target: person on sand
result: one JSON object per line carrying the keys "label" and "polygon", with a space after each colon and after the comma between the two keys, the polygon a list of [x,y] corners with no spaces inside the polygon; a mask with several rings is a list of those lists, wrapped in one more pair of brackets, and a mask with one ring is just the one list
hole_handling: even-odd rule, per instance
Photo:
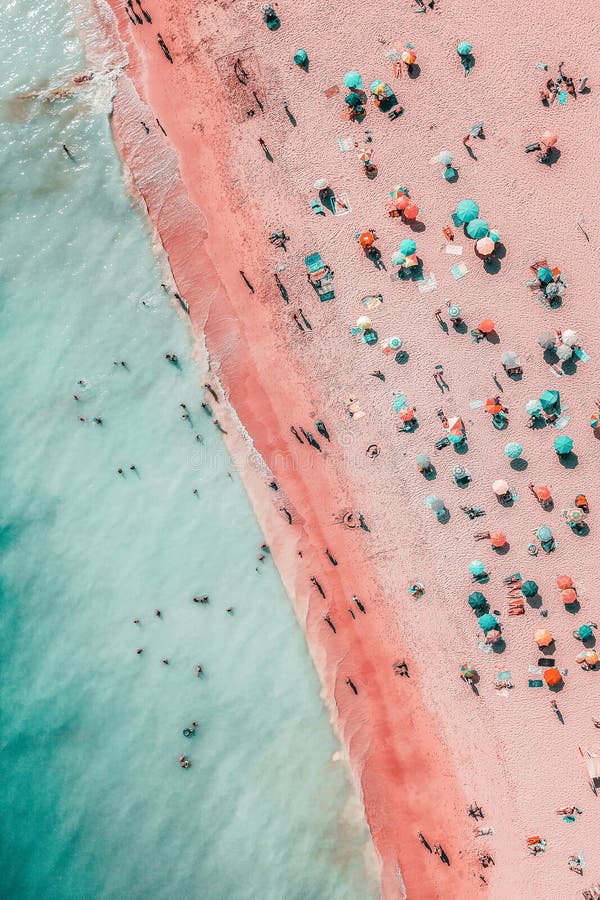
{"label": "person on sand", "polygon": [[432,848],[424,836],[419,830],[417,834],[419,840],[426,848],[430,853],[432,852]]}
{"label": "person on sand", "polygon": [[337,634],[336,629],[328,613],[323,616],[323,619],[328,625],[333,632]]}
{"label": "person on sand", "polygon": [[351,688],[355,695],[359,694],[358,693],[358,690],[356,686],[352,680],[348,677],[347,679],[346,677],[345,683]]}
{"label": "person on sand", "polygon": [[304,443],[296,428],[294,426],[290,426],[290,430],[291,432],[298,441],[302,444]]}
{"label": "person on sand", "polygon": [[352,599],[363,614],[366,614],[366,610],[364,606],[360,600],[359,599],[357,595],[352,595]]}
{"label": "person on sand", "polygon": [[333,556],[328,548],[325,548],[325,553],[332,565],[336,566],[339,564],[338,563],[334,556]]}
{"label": "person on sand", "polygon": [[321,585],[318,581],[314,576],[311,576],[310,579],[311,583],[315,586],[324,599],[326,596],[324,590]]}
{"label": "person on sand", "polygon": [[292,516],[290,512],[284,507],[281,508],[281,510],[285,515],[288,520],[288,524],[292,524]]}

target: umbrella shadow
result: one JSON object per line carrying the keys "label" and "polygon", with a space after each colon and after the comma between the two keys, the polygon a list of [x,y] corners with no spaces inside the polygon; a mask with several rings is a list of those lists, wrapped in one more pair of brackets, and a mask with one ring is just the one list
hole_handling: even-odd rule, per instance
{"label": "umbrella shadow", "polygon": [[453,325],[454,330],[459,334],[466,334],[468,330],[468,326],[466,322],[462,321]]}
{"label": "umbrella shadow", "polygon": [[425,471],[422,473],[424,477],[427,481],[434,481],[437,476],[437,471],[433,465],[432,465],[430,469]]}
{"label": "umbrella shadow", "polygon": [[506,643],[504,637],[501,637],[498,641],[491,645],[492,647],[492,652],[498,654],[502,654],[506,649]]}
{"label": "umbrella shadow", "polygon": [[508,541],[501,547],[493,548],[495,553],[499,556],[504,556],[508,554],[510,550],[510,544]]}
{"label": "umbrella shadow", "polygon": [[409,360],[409,356],[408,352],[404,350],[400,350],[395,356],[394,358],[397,364],[401,365],[405,365]]}
{"label": "umbrella shadow", "polygon": [[515,471],[520,472],[525,471],[528,467],[528,461],[522,458],[518,458],[510,461],[510,467]]}
{"label": "umbrella shadow", "polygon": [[437,519],[439,523],[445,525],[450,521],[451,517],[450,511],[446,507],[444,509],[437,513],[436,514]]}
{"label": "umbrella shadow", "polygon": [[551,167],[558,162],[561,156],[561,151],[556,147],[550,147],[547,153],[543,154],[539,161],[543,165]]}
{"label": "umbrella shadow", "polygon": [[546,364],[550,365],[554,365],[558,363],[559,359],[556,353],[556,348],[549,348],[544,350],[543,355],[543,359]]}
{"label": "umbrella shadow", "polygon": [[574,375],[577,371],[578,367],[577,365],[577,361],[572,358],[571,359],[563,361],[562,370],[565,375]]}
{"label": "umbrella shadow", "polygon": [[578,455],[572,451],[568,454],[564,454],[558,457],[559,458],[559,462],[564,468],[572,470],[578,465]]}
{"label": "umbrella shadow", "polygon": [[369,180],[373,180],[377,177],[378,173],[378,167],[373,164],[365,169],[365,175]]}
{"label": "umbrella shadow", "polygon": [[[559,693],[563,690],[565,685],[564,680],[561,680],[558,684],[550,686],[549,690],[554,693]],[[559,711],[557,714],[562,724],[563,722],[562,715]]]}
{"label": "umbrella shadow", "polygon": [[457,444],[453,444],[454,452],[458,455],[465,455],[468,451],[468,445],[465,439],[461,443]]}
{"label": "umbrella shadow", "polygon": [[543,604],[543,600],[540,594],[536,593],[535,595],[526,598],[528,605],[533,609],[540,609]]}
{"label": "umbrella shadow", "polygon": [[496,496],[497,501],[499,505],[505,508],[512,508],[514,505],[514,499],[511,494],[508,499],[504,499],[498,496]]}
{"label": "umbrella shadow", "polygon": [[421,73],[420,67],[418,63],[414,63],[407,67],[407,73],[409,78],[413,80],[419,77]]}
{"label": "umbrella shadow", "polygon": [[565,611],[573,615],[578,613],[581,609],[581,604],[577,598],[574,602],[564,605]]}
{"label": "umbrella shadow", "polygon": [[538,648],[542,654],[546,656],[551,657],[555,656],[556,650],[556,644],[554,640],[553,640],[546,646]]}
{"label": "umbrella shadow", "polygon": [[[483,268],[486,273],[492,275],[498,274],[501,268],[501,263],[499,259],[492,255],[484,258],[480,256],[483,260]],[[477,257],[480,255],[476,253]]]}
{"label": "umbrella shadow", "polygon": [[408,224],[412,232],[417,233],[422,233],[426,231],[426,227],[425,223],[419,220],[405,220],[406,224]]}
{"label": "umbrella shadow", "polygon": [[386,96],[382,98],[380,102],[378,107],[381,112],[387,112],[389,111],[398,104],[398,100],[394,92],[390,96]]}
{"label": "umbrella shadow", "polygon": [[579,537],[584,537],[590,534],[590,530],[589,525],[585,522],[583,522],[574,527],[571,529],[574,534]]}
{"label": "umbrella shadow", "polygon": [[485,337],[488,342],[493,345],[498,345],[500,341],[499,336],[495,330],[487,333]]}

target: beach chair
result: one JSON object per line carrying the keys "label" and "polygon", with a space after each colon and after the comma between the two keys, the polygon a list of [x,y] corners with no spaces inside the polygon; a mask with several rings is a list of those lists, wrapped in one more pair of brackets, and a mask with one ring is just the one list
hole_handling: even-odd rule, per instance
{"label": "beach chair", "polygon": [[325,210],[320,201],[316,199],[310,202],[310,206],[313,211],[316,215],[321,215],[325,216]]}
{"label": "beach chair", "polygon": [[600,757],[597,751],[589,751],[581,747],[578,747],[580,754],[584,760],[588,774],[590,786],[596,796],[597,796],[598,788],[600,788]]}
{"label": "beach chair", "polygon": [[316,292],[322,302],[335,298],[334,291],[332,285],[334,274],[329,266],[324,264],[320,254],[317,251],[305,257],[305,264],[308,270],[307,279]]}

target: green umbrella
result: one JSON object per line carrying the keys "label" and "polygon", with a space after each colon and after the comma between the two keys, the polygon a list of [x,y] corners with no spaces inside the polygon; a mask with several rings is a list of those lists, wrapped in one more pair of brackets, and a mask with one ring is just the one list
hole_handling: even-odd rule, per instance
{"label": "green umbrella", "polygon": [[469,595],[468,602],[471,608],[475,610],[482,610],[486,608],[488,604],[484,595],[480,592],[474,592]]}
{"label": "green umbrella", "polygon": [[345,102],[348,106],[352,108],[356,108],[362,105],[362,99],[359,94],[354,92],[350,92],[345,98]]}
{"label": "green umbrella", "polygon": [[350,89],[357,89],[362,90],[363,86],[362,76],[355,70],[349,70],[344,76],[343,80],[346,87]]}
{"label": "green umbrella", "polygon": [[585,624],[578,627],[578,634],[581,639],[585,641],[592,637],[593,633],[593,629],[587,624]]}
{"label": "green umbrella", "polygon": [[294,56],[294,61],[296,65],[301,66],[305,65],[308,60],[308,56],[307,52],[303,49],[298,49]]}
{"label": "green umbrella", "polygon": [[497,243],[501,241],[501,237],[500,233],[495,230],[490,230],[488,235],[493,242]]}
{"label": "green umbrella", "polygon": [[468,222],[466,229],[468,235],[475,240],[485,237],[489,231],[489,225],[484,219],[476,218]]}
{"label": "green umbrella", "polygon": [[471,54],[472,50],[472,45],[467,41],[463,41],[458,44],[457,49],[458,54],[462,57]]}
{"label": "green umbrella", "polygon": [[461,221],[461,222],[466,223],[470,222],[478,217],[479,213],[479,208],[476,202],[470,199],[466,199],[459,202],[456,209],[456,214]]}
{"label": "green umbrella", "polygon": [[476,560],[472,560],[469,565],[469,569],[472,575],[477,576],[481,576],[485,574],[485,567],[483,562]]}
{"label": "green umbrella", "polygon": [[526,580],[522,585],[521,589],[524,596],[528,598],[535,596],[538,592],[538,587],[537,583],[531,580]]}
{"label": "green umbrella", "polygon": [[552,538],[552,534],[551,529],[547,526],[540,526],[537,530],[537,536],[539,540],[543,543],[549,542]]}
{"label": "green umbrella", "polygon": [[412,238],[407,238],[402,241],[399,248],[400,253],[406,256],[410,256],[416,251],[417,247],[416,242]]}
{"label": "green umbrella", "polygon": [[489,631],[496,628],[498,621],[494,615],[487,613],[483,615],[478,619],[479,628],[480,626],[485,633]]}
{"label": "green umbrella", "polygon": [[540,281],[545,284],[552,282],[554,279],[552,272],[546,267],[541,267],[537,269],[537,276]]}
{"label": "green umbrella", "polygon": [[566,435],[560,435],[554,439],[554,449],[558,455],[566,455],[570,453],[573,447],[573,440]]}
{"label": "green umbrella", "polygon": [[506,446],[504,451],[507,458],[512,460],[520,458],[523,451],[522,447],[519,443],[515,442],[509,442]]}
{"label": "green umbrella", "polygon": [[540,402],[543,410],[547,412],[560,412],[560,399],[559,392],[555,390],[545,390],[540,397]]}

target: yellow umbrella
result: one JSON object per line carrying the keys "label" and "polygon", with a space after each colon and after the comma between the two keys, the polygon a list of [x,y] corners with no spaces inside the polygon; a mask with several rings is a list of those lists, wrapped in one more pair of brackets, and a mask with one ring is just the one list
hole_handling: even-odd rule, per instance
{"label": "yellow umbrella", "polygon": [[536,643],[539,647],[545,647],[551,644],[553,640],[552,634],[546,629],[540,629],[535,632],[534,639]]}

